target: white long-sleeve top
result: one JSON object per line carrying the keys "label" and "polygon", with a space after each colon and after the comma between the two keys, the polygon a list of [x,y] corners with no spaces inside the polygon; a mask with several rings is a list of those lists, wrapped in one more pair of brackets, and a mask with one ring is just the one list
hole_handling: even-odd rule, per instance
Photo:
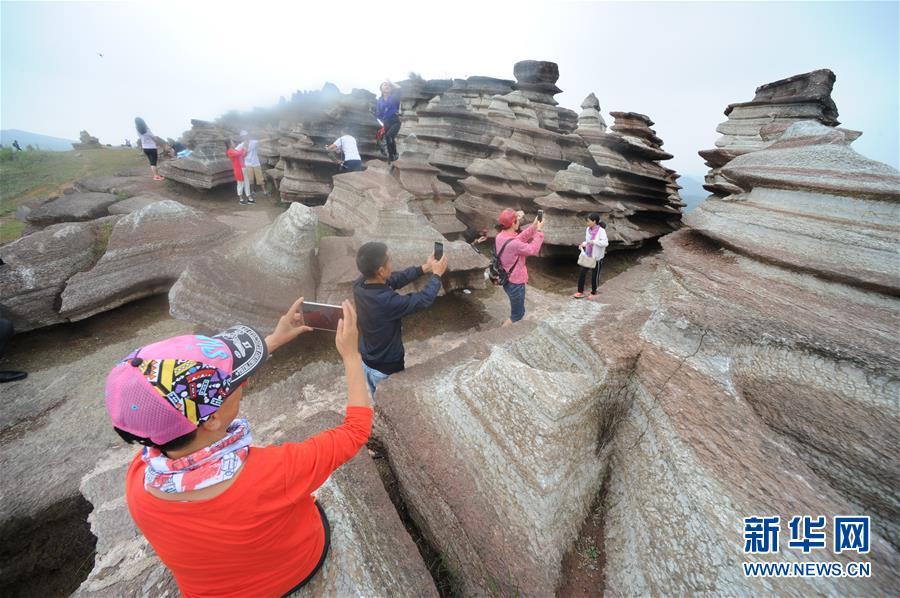
{"label": "white long-sleeve top", "polygon": [[586,227],[585,236],[585,248],[581,251],[586,255],[595,259],[600,260],[605,257],[605,250],[609,243],[605,229],[599,226],[595,234],[591,232],[591,227]]}

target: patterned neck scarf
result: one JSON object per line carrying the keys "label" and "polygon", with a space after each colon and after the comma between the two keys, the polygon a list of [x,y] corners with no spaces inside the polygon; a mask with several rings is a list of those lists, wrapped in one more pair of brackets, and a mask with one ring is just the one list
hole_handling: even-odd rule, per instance
{"label": "patterned neck scarf", "polygon": [[232,422],[227,429],[226,437],[211,445],[188,455],[175,459],[168,458],[158,449],[151,447],[144,447],[141,459],[146,463],[145,478],[145,489],[153,488],[168,493],[178,493],[201,489],[232,478],[246,460],[252,440],[248,420],[240,419]]}

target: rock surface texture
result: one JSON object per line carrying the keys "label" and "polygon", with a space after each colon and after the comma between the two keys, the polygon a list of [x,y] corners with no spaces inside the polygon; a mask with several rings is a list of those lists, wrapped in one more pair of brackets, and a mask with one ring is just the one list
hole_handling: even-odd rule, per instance
{"label": "rock surface texture", "polygon": [[0,247],[0,314],[3,318],[11,320],[16,331],[20,332],[67,321],[59,312],[60,296],[68,280],[79,273],[91,269],[105,252],[107,241],[119,216],[109,216],[92,221],[56,224]]}
{"label": "rock surface texture", "polygon": [[154,202],[119,219],[112,228],[105,251],[97,263],[89,270],[77,273],[69,279],[61,296],[62,302],[59,312],[62,317],[75,321],[116,307],[139,298],[166,292],[191,263],[204,253],[220,251],[230,232],[228,228],[198,211],[171,200]]}
{"label": "rock surface texture", "polygon": [[[324,566],[309,585],[291,596],[387,596],[394,595],[436,597],[437,591],[421,557],[393,507],[370,457],[362,450],[356,457],[337,470],[316,493],[332,525],[331,548]],[[90,519],[93,533],[99,538],[94,569],[75,596],[164,596],[178,593],[171,575],[133,524],[125,503],[122,482],[134,450],[116,449],[107,454],[81,482],[82,492],[95,507]],[[260,402],[246,401],[242,408],[253,425],[255,441],[264,444],[301,441],[319,432],[340,424],[341,418],[335,411],[342,396],[329,387],[316,386],[341,375],[333,368],[319,364],[311,366],[267,390],[264,409]]]}
{"label": "rock surface texture", "polygon": [[32,225],[41,227],[65,222],[84,221],[96,219],[108,215],[108,207],[119,201],[119,197],[110,193],[87,192],[81,193],[75,193],[65,194],[30,211],[25,220]]}
{"label": "rock surface texture", "polygon": [[[629,596],[671,594],[888,595],[900,582],[900,505],[896,497],[900,412],[898,405],[900,282],[898,275],[900,180],[895,170],[853,153],[847,132],[809,121],[792,124],[767,148],[733,160],[724,171],[748,191],[727,200],[709,199],[688,218],[688,227],[662,239],[664,252],[604,285],[599,313],[567,311],[509,329],[472,335],[465,346],[394,375],[379,387],[378,402],[385,444],[413,518],[461,580],[465,594],[516,593],[543,597],[560,586],[560,553],[571,546],[589,504],[596,498],[603,525],[604,594]],[[741,562],[870,562],[877,573],[868,578],[770,580],[743,576]],[[744,554],[743,518],[754,515],[781,516],[781,549],[778,555]],[[871,552],[832,553],[835,515],[871,515]],[[828,548],[807,554],[788,546],[790,518],[799,515],[826,516]]]}
{"label": "rock surface texture", "polygon": [[148,178],[143,167],[134,172],[121,172],[114,176],[79,179],[60,196],[33,202],[21,213],[30,226],[22,238],[0,247],[0,316],[12,320],[17,332],[69,321],[80,320],[140,298],[168,291],[187,265],[209,251],[221,251],[226,240],[233,236],[229,227],[198,211],[148,190]]}
{"label": "rock surface texture", "polygon": [[838,126],[838,110],[831,96],[836,77],[834,73],[826,68],[758,86],[754,100],[730,104],[723,113],[729,118],[715,129],[722,135],[715,143],[715,148],[698,152],[710,168],[703,187],[717,197],[724,197],[742,191],[741,187],[722,173],[721,168],[730,161],[738,156],[765,148],[773,141],[765,132],[774,129],[781,132],[794,122],[802,120],[816,120],[828,126]]}
{"label": "rock surface texture", "polygon": [[592,391],[606,382],[606,375],[592,351],[570,333],[577,330],[591,304],[580,304],[537,325],[531,322],[474,336],[464,346],[389,378],[378,387],[377,404],[385,443],[411,513],[448,566],[461,581],[463,595],[482,595],[494,588],[500,595],[510,595],[518,589],[531,596],[552,595],[558,582],[562,556],[576,537],[595,495],[605,469],[604,458],[598,454],[603,399]]}
{"label": "rock surface texture", "polygon": [[[447,241],[422,214],[419,200],[409,192],[405,191],[382,163],[374,163],[364,172],[346,173],[335,178],[335,187],[326,203],[318,212],[322,222],[350,236],[334,236],[322,238],[318,258],[321,274],[321,278],[316,296],[320,302],[335,303],[352,296],[352,284],[360,275],[356,265],[355,256],[360,246],[369,241],[378,241],[387,243],[392,260],[392,270],[397,271],[424,263],[433,250],[435,242],[444,242],[444,252],[448,259],[448,270],[442,278],[443,291],[466,288],[484,288],[485,281],[483,273],[489,262],[464,241]],[[418,289],[426,284],[430,277],[422,276],[418,282],[404,289]]]}
{"label": "rock surface texture", "polygon": [[238,322],[266,330],[301,296],[310,302],[316,299],[317,266],[315,258],[317,227],[317,218],[312,209],[300,204],[294,204],[269,226],[249,237],[237,241],[233,247],[221,246],[215,254],[192,260],[169,292],[170,312],[175,317],[192,321],[217,330],[226,328]]}

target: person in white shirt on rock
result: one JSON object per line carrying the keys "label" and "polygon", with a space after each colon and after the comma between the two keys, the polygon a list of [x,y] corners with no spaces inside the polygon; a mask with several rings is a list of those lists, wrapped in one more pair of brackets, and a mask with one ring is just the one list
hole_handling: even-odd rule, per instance
{"label": "person in white shirt on rock", "polygon": [[253,197],[252,184],[255,181],[257,185],[261,188],[265,196],[269,195],[267,191],[259,157],[257,152],[258,144],[258,140],[251,138],[247,131],[243,130],[239,133],[242,141],[235,149],[242,149],[246,152],[244,158],[244,172],[245,188],[250,197]]}
{"label": "person in white shirt on rock", "polygon": [[341,163],[340,172],[352,172],[362,170],[362,161],[358,149],[356,139],[351,135],[346,127],[341,127],[341,136],[332,144],[325,148],[330,151],[339,150],[343,153],[343,160]]}

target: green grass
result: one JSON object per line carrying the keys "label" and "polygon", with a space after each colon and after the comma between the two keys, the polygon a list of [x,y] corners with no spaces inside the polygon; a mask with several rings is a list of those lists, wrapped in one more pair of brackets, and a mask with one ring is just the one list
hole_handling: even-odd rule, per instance
{"label": "green grass", "polygon": [[28,200],[55,194],[77,179],[90,176],[108,176],[126,168],[147,165],[147,161],[141,153],[133,149],[109,148],[105,149],[71,151],[65,152],[28,151],[0,154],[0,244],[11,242],[19,236],[25,225],[15,220],[15,212],[18,206]]}

